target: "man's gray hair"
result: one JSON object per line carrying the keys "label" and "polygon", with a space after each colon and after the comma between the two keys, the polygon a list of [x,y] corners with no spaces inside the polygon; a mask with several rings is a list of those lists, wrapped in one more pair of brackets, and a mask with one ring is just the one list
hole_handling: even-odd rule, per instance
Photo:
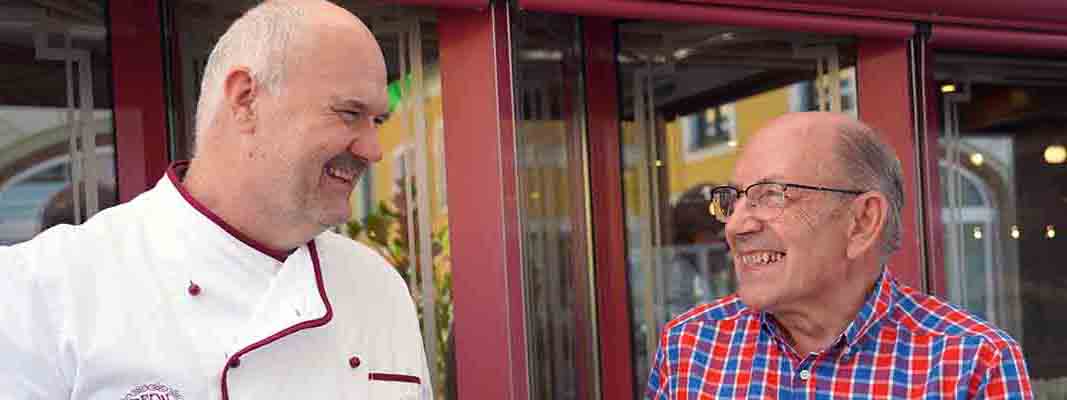
{"label": "man's gray hair", "polygon": [[843,124],[838,129],[837,156],[845,177],[849,178],[862,190],[880,192],[886,197],[889,203],[887,220],[882,235],[883,262],[901,247],[901,234],[902,212],[904,205],[903,180],[901,164],[893,149],[886,144],[873,129],[858,121],[852,124]]}
{"label": "man's gray hair", "polygon": [[268,0],[254,7],[237,19],[219,39],[210,55],[204,71],[201,86],[201,94],[197,104],[196,123],[197,137],[211,123],[222,101],[223,83],[230,69],[236,66],[243,66],[248,68],[257,86],[262,88],[273,94],[278,94],[284,75],[287,49],[291,44],[299,31],[304,11],[287,1],[272,1]]}

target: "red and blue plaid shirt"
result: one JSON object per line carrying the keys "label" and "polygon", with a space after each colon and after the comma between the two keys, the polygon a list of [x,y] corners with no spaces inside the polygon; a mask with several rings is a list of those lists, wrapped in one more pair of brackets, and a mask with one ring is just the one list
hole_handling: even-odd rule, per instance
{"label": "red and blue plaid shirt", "polygon": [[856,318],[834,344],[824,351],[803,356],[797,354],[784,338],[780,325],[767,314],[749,309],[734,295],[694,308],[664,326],[647,387],[647,397],[657,400],[718,399],[748,398],[811,399],[851,398],[940,399],[1032,399],[1031,387],[1020,345],[1005,333],[952,305],[896,283],[888,272],[884,272]]}

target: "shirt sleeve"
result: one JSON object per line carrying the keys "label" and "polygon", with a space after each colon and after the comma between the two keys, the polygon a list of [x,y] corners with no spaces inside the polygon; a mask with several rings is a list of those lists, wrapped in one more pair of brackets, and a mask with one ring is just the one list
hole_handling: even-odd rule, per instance
{"label": "shirt sleeve", "polygon": [[667,334],[662,334],[649,376],[646,391],[646,398],[656,400],[666,400],[670,399],[669,388],[669,381],[670,377],[667,356]]}
{"label": "shirt sleeve", "polygon": [[5,304],[0,309],[0,363],[0,399],[69,399],[71,387],[61,361],[64,353],[60,350],[57,316],[59,311],[54,297],[46,294],[48,287],[14,247],[0,247],[0,299]]}
{"label": "shirt sleeve", "polygon": [[998,351],[993,356],[985,377],[981,383],[975,398],[992,400],[997,399],[1026,400],[1033,399],[1032,389],[1025,362],[1020,346],[1014,342]]}

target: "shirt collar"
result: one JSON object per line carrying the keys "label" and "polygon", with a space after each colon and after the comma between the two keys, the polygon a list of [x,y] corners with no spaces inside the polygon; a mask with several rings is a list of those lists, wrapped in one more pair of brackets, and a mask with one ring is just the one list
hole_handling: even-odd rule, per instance
{"label": "shirt collar", "polygon": [[850,324],[841,337],[847,348],[852,348],[876,325],[889,314],[893,307],[895,300],[896,284],[888,269],[883,266],[883,271],[856,317]]}
{"label": "shirt collar", "polygon": [[[883,268],[882,272],[855,318],[844,331],[839,339],[832,347],[844,345],[843,352],[847,352],[854,348],[867,333],[873,327],[886,317],[892,309],[895,301],[894,295],[897,291],[896,283],[887,268]],[[775,338],[783,343],[790,343],[781,332],[779,322],[769,313],[761,312],[761,325],[771,333]]]}
{"label": "shirt collar", "polygon": [[236,228],[226,222],[220,217],[199,201],[190,193],[186,189],[182,181],[183,178],[188,169],[190,163],[187,161],[179,161],[174,163],[167,169],[166,176],[184,199],[196,210],[229,234],[243,243],[256,250],[280,262],[284,262],[293,251],[286,251],[273,249],[241,232]]}

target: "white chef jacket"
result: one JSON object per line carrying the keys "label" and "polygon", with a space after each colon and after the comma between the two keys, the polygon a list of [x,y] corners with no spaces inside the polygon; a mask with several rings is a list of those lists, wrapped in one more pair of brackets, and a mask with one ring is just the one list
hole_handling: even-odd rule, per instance
{"label": "white chef jacket", "polygon": [[432,394],[416,313],[405,284],[397,272],[373,250],[334,233],[324,232],[280,261],[222,221],[185,192],[177,176],[182,166],[172,167],[153,189],[124,204],[103,211],[81,226],[58,225],[30,241],[0,251],[0,399],[160,399],[430,399]]}

